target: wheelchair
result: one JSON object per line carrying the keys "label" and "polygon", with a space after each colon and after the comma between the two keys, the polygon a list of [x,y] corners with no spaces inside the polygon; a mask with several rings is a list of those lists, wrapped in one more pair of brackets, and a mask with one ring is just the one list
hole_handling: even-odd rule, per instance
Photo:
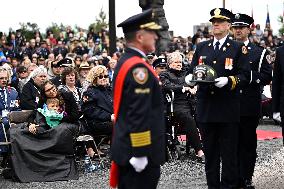
{"label": "wheelchair", "polygon": [[[175,96],[174,91],[171,91],[165,95],[167,105],[166,106],[165,116],[166,126],[166,156],[168,161],[172,161],[179,160],[184,153],[189,154],[190,148],[190,146],[186,139],[184,140],[182,136],[187,134],[183,133],[181,128],[182,126],[176,118],[174,112],[174,102]],[[194,105],[195,100],[191,97],[192,103],[193,101],[192,108],[192,113],[193,119],[195,116],[195,103]],[[188,136],[185,138],[188,139]]]}

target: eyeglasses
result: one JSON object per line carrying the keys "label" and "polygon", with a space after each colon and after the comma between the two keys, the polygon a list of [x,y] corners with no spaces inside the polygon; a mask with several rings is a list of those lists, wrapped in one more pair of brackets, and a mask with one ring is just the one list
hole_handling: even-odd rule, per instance
{"label": "eyeglasses", "polygon": [[53,86],[49,89],[45,90],[45,92],[55,91],[57,89],[55,88],[57,87]]}
{"label": "eyeglasses", "polygon": [[100,79],[106,78],[104,79],[109,78],[109,75],[103,75],[105,76],[101,75],[97,77]]}

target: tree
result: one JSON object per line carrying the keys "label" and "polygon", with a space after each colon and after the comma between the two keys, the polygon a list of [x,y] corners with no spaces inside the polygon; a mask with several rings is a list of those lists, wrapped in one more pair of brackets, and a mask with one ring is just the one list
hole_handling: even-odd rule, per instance
{"label": "tree", "polygon": [[108,27],[108,23],[106,14],[103,10],[103,8],[101,8],[99,14],[97,18],[96,16],[96,21],[93,23],[89,25],[89,31],[92,31],[98,33],[96,32],[100,32],[103,29],[107,29]]}
{"label": "tree", "polygon": [[29,41],[29,40],[34,38],[34,35],[36,31],[39,31],[38,25],[36,23],[32,23],[28,22],[26,23],[19,23],[20,27],[21,31],[22,29],[22,34],[25,38],[25,39]]}
{"label": "tree", "polygon": [[65,27],[62,23],[59,25],[56,23],[52,23],[51,26],[50,26],[45,30],[47,31],[51,31],[53,34],[55,38],[59,38],[61,32],[66,30],[66,25]]}
{"label": "tree", "polygon": [[283,23],[284,19],[283,21],[283,16],[279,16],[278,19],[278,21],[281,25],[280,29],[278,30],[280,35],[283,35],[284,33],[284,21]]}

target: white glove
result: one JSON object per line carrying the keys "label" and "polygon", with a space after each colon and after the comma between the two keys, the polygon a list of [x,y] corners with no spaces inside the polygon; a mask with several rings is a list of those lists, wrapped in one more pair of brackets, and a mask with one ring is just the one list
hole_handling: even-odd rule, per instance
{"label": "white glove", "polygon": [[148,160],[146,156],[142,157],[132,157],[129,161],[130,163],[134,168],[136,172],[142,172],[144,170],[148,163]]}
{"label": "white glove", "polygon": [[197,83],[195,82],[191,82],[191,81],[193,77],[193,76],[194,75],[190,74],[186,76],[185,79],[185,83],[189,85],[189,86],[193,86]]}
{"label": "white glove", "polygon": [[280,112],[274,112],[273,115],[273,119],[279,122],[281,122],[281,119]]}
{"label": "white glove", "polygon": [[220,78],[216,78],[215,81],[216,81],[215,86],[219,88],[221,88],[228,84],[228,78],[226,77],[218,77]]}

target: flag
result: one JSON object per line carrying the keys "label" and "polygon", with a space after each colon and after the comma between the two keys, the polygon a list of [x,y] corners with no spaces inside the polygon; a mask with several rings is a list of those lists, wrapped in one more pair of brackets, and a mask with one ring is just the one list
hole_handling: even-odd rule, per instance
{"label": "flag", "polygon": [[268,5],[267,6],[267,12],[266,25],[269,24],[270,26],[270,18],[269,14]]}

